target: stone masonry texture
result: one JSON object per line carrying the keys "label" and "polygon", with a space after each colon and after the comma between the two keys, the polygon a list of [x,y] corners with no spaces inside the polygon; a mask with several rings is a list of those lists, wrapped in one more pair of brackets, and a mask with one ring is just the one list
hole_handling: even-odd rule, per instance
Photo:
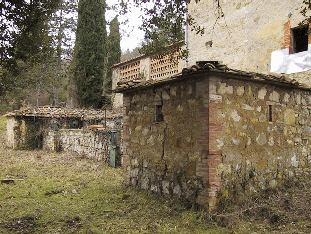
{"label": "stone masonry texture", "polygon": [[[249,193],[277,185],[283,180],[296,175],[302,171],[307,171],[311,160],[309,143],[311,139],[311,124],[310,120],[311,100],[310,91],[289,86],[256,81],[237,76],[232,78],[224,74],[202,74],[136,90],[124,92],[124,104],[125,108],[124,123],[124,147],[123,164],[127,180],[132,185],[166,195],[179,197],[193,203],[197,203],[208,209],[214,209],[220,194],[231,194],[232,184],[246,182],[236,179],[243,172],[247,177],[247,182],[243,188],[245,192]],[[157,121],[157,110],[160,105],[162,109],[163,121]]]}

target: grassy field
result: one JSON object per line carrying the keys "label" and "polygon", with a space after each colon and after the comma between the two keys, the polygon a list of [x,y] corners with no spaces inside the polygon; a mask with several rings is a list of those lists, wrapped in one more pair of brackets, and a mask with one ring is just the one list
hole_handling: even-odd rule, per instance
{"label": "grassy field", "polygon": [[[106,166],[101,163],[80,157],[74,154],[58,153],[43,151],[19,151],[7,149],[1,143],[0,154],[0,179],[12,179],[15,183],[0,183],[0,233],[228,233],[228,229],[218,226],[214,223],[209,221],[205,213],[185,209],[178,201],[165,199],[150,193],[126,187],[123,182],[122,169],[114,169]],[[0,127],[4,127],[4,119],[0,117]],[[2,134],[1,139],[3,144],[4,138]]]}
{"label": "grassy field", "polygon": [[5,118],[0,117],[0,180],[6,179],[6,183],[0,182],[0,233],[182,233],[237,234],[247,233],[251,234],[268,233],[311,233],[311,178],[303,181],[291,181],[287,187],[280,190],[268,191],[248,201],[243,206],[239,204],[225,212],[212,216],[205,212],[192,209],[187,209],[177,200],[165,198],[145,191],[139,191],[124,185],[121,168],[113,169],[101,163],[84,158],[72,153],[57,153],[39,150],[35,151],[22,151],[12,150],[5,147]]}

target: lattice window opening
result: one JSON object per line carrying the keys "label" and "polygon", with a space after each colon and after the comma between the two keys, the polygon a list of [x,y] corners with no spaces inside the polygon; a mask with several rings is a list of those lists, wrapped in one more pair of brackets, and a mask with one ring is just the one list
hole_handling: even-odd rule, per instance
{"label": "lattice window opening", "polygon": [[150,73],[151,75],[151,79],[156,78],[162,78],[178,73],[178,63],[173,61],[178,57],[174,56],[173,60],[169,57],[168,56],[162,57],[156,56],[151,59],[151,69]]}
{"label": "lattice window opening", "polygon": [[138,78],[140,73],[140,61],[137,61],[137,62],[125,65],[120,68],[120,79],[123,80],[132,80]]}

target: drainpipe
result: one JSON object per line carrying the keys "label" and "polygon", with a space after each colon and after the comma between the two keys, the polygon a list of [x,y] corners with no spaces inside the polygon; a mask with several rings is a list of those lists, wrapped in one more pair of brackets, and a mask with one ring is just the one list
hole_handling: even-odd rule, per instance
{"label": "drainpipe", "polygon": [[117,150],[117,132],[116,130],[112,130],[108,132],[110,132],[110,140],[111,144],[110,153],[110,166],[115,168],[116,166]]}

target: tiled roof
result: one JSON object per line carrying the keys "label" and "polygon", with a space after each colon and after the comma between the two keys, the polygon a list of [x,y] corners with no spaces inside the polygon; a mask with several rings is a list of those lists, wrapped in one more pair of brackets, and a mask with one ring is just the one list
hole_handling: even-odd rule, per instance
{"label": "tiled roof", "polygon": [[21,110],[16,110],[12,112],[8,113],[3,116],[8,117],[13,117],[17,116],[24,117],[30,117],[53,118],[80,118],[84,120],[97,119],[105,119],[105,115],[107,119],[114,119],[122,117],[122,109],[106,110],[105,114],[105,110],[83,109],[75,109],[59,107],[45,106],[42,107],[32,108]]}
{"label": "tiled roof", "polygon": [[303,85],[294,79],[290,79],[289,77],[284,74],[274,74],[276,73],[263,74],[232,69],[231,69],[217,61],[199,61],[194,65],[190,67],[182,69],[182,73],[177,74],[166,79],[160,80],[146,80],[148,81],[140,80],[134,80],[126,82],[119,82],[114,92],[121,92],[134,89],[157,85],[160,84],[188,78],[193,77],[193,75],[204,74],[211,74],[216,73],[221,75],[225,77],[236,79],[251,80],[259,82],[271,83],[273,84],[286,86],[296,88],[311,90],[310,88]]}

